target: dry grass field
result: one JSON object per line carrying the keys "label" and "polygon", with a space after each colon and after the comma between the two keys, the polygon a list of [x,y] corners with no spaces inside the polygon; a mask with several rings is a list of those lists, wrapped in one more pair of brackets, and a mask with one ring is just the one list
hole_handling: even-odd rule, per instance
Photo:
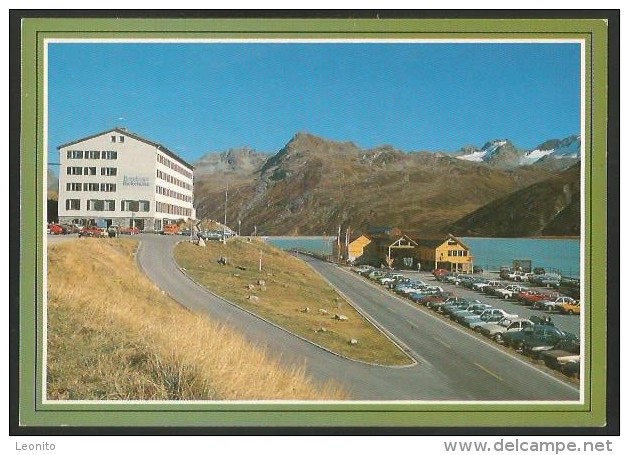
{"label": "dry grass field", "polygon": [[[215,293],[268,320],[332,351],[353,359],[385,365],[399,365],[410,364],[411,360],[393,343],[365,319],[339,294],[304,262],[257,239],[233,238],[225,244],[216,241],[207,243],[206,247],[200,247],[188,242],[179,243],[175,249],[175,257],[179,265],[195,280]],[[218,261],[221,257],[227,258],[226,266]],[[258,271],[262,257],[262,270]],[[352,345],[351,340],[358,341]]]}
{"label": "dry grass field", "polygon": [[248,343],[240,334],[201,315],[188,311],[161,292],[137,269],[133,255],[138,243],[132,239],[94,239],[88,238],[49,246],[48,251],[47,359],[47,398],[53,400],[342,400],[348,398],[342,388],[334,384],[316,384],[306,376],[302,368],[288,369],[266,353]]}

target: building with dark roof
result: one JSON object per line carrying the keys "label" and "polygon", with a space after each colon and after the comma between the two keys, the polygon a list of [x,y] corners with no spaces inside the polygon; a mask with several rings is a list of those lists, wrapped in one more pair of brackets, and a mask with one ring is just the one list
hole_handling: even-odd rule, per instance
{"label": "building with dark roof", "polygon": [[64,223],[74,223],[82,225],[117,225],[123,227],[133,226],[146,231],[161,231],[165,225],[181,220],[187,220],[196,218],[193,200],[194,167],[161,144],[130,132],[125,128],[117,127],[106,131],[69,142],[58,147],[60,155],[59,192],[59,222]]}

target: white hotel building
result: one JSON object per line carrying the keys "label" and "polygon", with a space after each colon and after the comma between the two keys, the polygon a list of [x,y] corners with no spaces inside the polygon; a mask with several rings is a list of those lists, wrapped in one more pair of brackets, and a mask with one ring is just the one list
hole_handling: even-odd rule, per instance
{"label": "white hotel building", "polygon": [[193,205],[193,166],[160,144],[131,133],[124,128],[115,128],[110,130],[64,144],[58,147],[60,155],[59,196],[58,214],[60,223],[94,224],[128,226],[137,226],[141,231],[162,230],[164,225],[180,220],[194,219],[196,214]]}

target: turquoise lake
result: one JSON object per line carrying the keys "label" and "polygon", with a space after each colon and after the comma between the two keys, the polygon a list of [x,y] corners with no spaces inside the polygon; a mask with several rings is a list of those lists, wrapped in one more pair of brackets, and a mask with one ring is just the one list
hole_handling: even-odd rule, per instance
{"label": "turquoise lake", "polygon": [[[474,264],[482,267],[486,270],[498,270],[501,265],[511,265],[514,259],[528,259],[532,261],[533,267],[543,267],[548,271],[558,272],[565,276],[580,277],[580,241],[576,239],[540,239],[518,238],[483,238],[461,237],[462,241],[469,246],[474,257]],[[303,250],[323,254],[331,254],[336,237],[265,237],[266,242],[283,249],[297,248]]]}

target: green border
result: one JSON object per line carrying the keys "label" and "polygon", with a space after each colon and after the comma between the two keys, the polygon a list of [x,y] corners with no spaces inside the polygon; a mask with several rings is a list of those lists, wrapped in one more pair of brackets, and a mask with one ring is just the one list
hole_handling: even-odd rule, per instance
{"label": "green border", "polygon": [[[441,427],[600,427],[606,424],[606,279],[604,273],[591,273],[606,270],[606,234],[607,58],[607,23],[601,19],[203,19],[58,19],[27,18],[22,21],[21,202],[20,319],[19,425],[25,427],[92,427],[180,426],[189,427]],[[43,181],[47,152],[44,148],[43,113],[43,70],[44,40],[53,38],[90,39],[115,38],[153,39],[159,38],[320,39],[417,39],[421,38],[476,39],[584,39],[586,52],[585,65],[585,137],[582,157],[585,174],[585,232],[585,293],[586,309],[585,332],[592,342],[586,347],[585,404],[544,404],[518,405],[415,403],[368,404],[351,402],[339,404],[229,403],[190,404],[158,403],[42,403],[42,348],[44,307],[43,252],[44,194]]]}

